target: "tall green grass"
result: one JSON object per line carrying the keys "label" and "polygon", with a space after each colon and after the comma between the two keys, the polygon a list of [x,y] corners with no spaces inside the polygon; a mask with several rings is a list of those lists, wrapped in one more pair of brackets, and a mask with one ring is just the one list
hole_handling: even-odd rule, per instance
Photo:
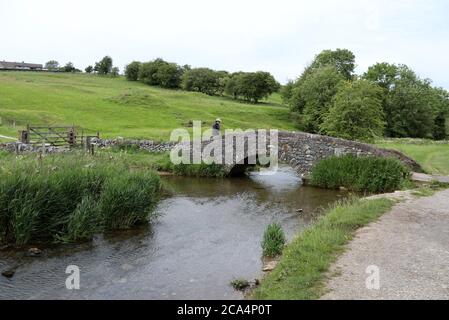
{"label": "tall green grass", "polygon": [[266,257],[274,257],[282,253],[286,240],[284,232],[280,224],[277,223],[273,223],[268,225],[264,233],[263,238],[262,244],[263,254]]}
{"label": "tall green grass", "polygon": [[375,193],[390,192],[401,188],[403,184],[409,180],[410,174],[410,170],[398,160],[391,158],[385,158],[370,156],[358,157],[351,155],[346,155],[339,157],[332,157],[319,161],[312,170],[310,178],[310,183],[315,186],[326,188],[335,188],[344,187],[353,191]]}
{"label": "tall green grass", "polygon": [[125,164],[116,161],[108,162],[103,159],[65,155],[66,156],[53,156],[42,159],[30,157],[0,163],[0,242],[21,245],[31,242],[63,241],[67,242],[90,239],[96,233],[115,229],[128,228],[138,223],[145,222],[151,216],[152,209],[157,200],[160,189],[160,178],[151,171],[132,171]]}

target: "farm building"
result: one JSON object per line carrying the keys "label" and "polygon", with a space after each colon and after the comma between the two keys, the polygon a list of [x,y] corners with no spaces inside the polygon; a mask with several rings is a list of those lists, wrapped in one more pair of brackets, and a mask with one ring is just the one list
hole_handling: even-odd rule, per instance
{"label": "farm building", "polygon": [[1,69],[14,70],[40,70],[44,69],[42,64],[38,64],[21,62],[14,62],[0,61],[0,71]]}

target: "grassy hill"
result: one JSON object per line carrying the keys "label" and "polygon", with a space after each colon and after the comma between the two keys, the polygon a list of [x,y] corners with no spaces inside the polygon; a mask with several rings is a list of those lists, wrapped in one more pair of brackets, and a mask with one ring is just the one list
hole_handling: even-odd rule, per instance
{"label": "grassy hill", "polygon": [[[203,120],[210,126],[215,118],[220,117],[223,121],[223,128],[272,128],[294,130],[294,124],[290,119],[288,109],[280,104],[280,96],[274,95],[267,100],[257,105],[235,101],[227,97],[211,97],[204,94],[151,87],[138,82],[130,82],[121,77],[113,78],[82,74],[18,72],[0,72],[0,135],[16,137],[19,129],[28,123],[35,125],[40,124],[76,124],[92,132],[99,131],[103,137],[116,137],[116,136],[162,140],[168,140],[171,130],[175,128],[188,127],[191,120]],[[16,127],[11,126],[15,121]]]}

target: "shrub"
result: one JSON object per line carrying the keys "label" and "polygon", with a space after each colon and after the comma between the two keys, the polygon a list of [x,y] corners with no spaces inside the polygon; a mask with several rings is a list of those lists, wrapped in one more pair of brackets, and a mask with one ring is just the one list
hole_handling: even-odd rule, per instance
{"label": "shrub", "polygon": [[410,175],[410,170],[398,160],[391,158],[386,158],[370,156],[358,157],[351,155],[347,155],[339,157],[332,157],[319,161],[312,170],[310,183],[313,185],[326,188],[335,188],[344,187],[353,191],[374,193],[389,192],[399,189],[408,179]]}
{"label": "shrub", "polygon": [[127,80],[132,81],[137,81],[138,79],[141,63],[137,61],[133,61],[125,67],[125,75]]}
{"label": "shrub", "polygon": [[286,241],[284,233],[282,227],[277,223],[273,223],[268,225],[264,233],[263,238],[262,247],[263,251],[263,255],[267,257],[273,257],[281,254],[284,247]]}
{"label": "shrub", "polygon": [[127,228],[150,217],[151,209],[157,200],[160,184],[158,176],[151,172],[132,172],[122,163],[110,163],[103,161],[89,163],[85,160],[70,156],[59,156],[52,159],[37,161],[31,158],[15,160],[0,166],[0,241],[22,245],[32,241],[60,241],[67,242],[91,238],[97,232],[115,229]]}

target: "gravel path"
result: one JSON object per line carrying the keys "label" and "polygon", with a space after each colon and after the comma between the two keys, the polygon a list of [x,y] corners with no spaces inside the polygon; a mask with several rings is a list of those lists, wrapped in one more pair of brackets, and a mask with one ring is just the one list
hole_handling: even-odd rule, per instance
{"label": "gravel path", "polygon": [[[437,193],[431,197],[410,199],[398,204],[389,212],[382,216],[380,220],[359,230],[353,240],[331,269],[331,274],[336,275],[329,280],[327,287],[329,291],[322,299],[449,299],[449,189]],[[368,266],[378,266],[380,289],[367,289],[366,280],[370,275],[366,272]]]}

